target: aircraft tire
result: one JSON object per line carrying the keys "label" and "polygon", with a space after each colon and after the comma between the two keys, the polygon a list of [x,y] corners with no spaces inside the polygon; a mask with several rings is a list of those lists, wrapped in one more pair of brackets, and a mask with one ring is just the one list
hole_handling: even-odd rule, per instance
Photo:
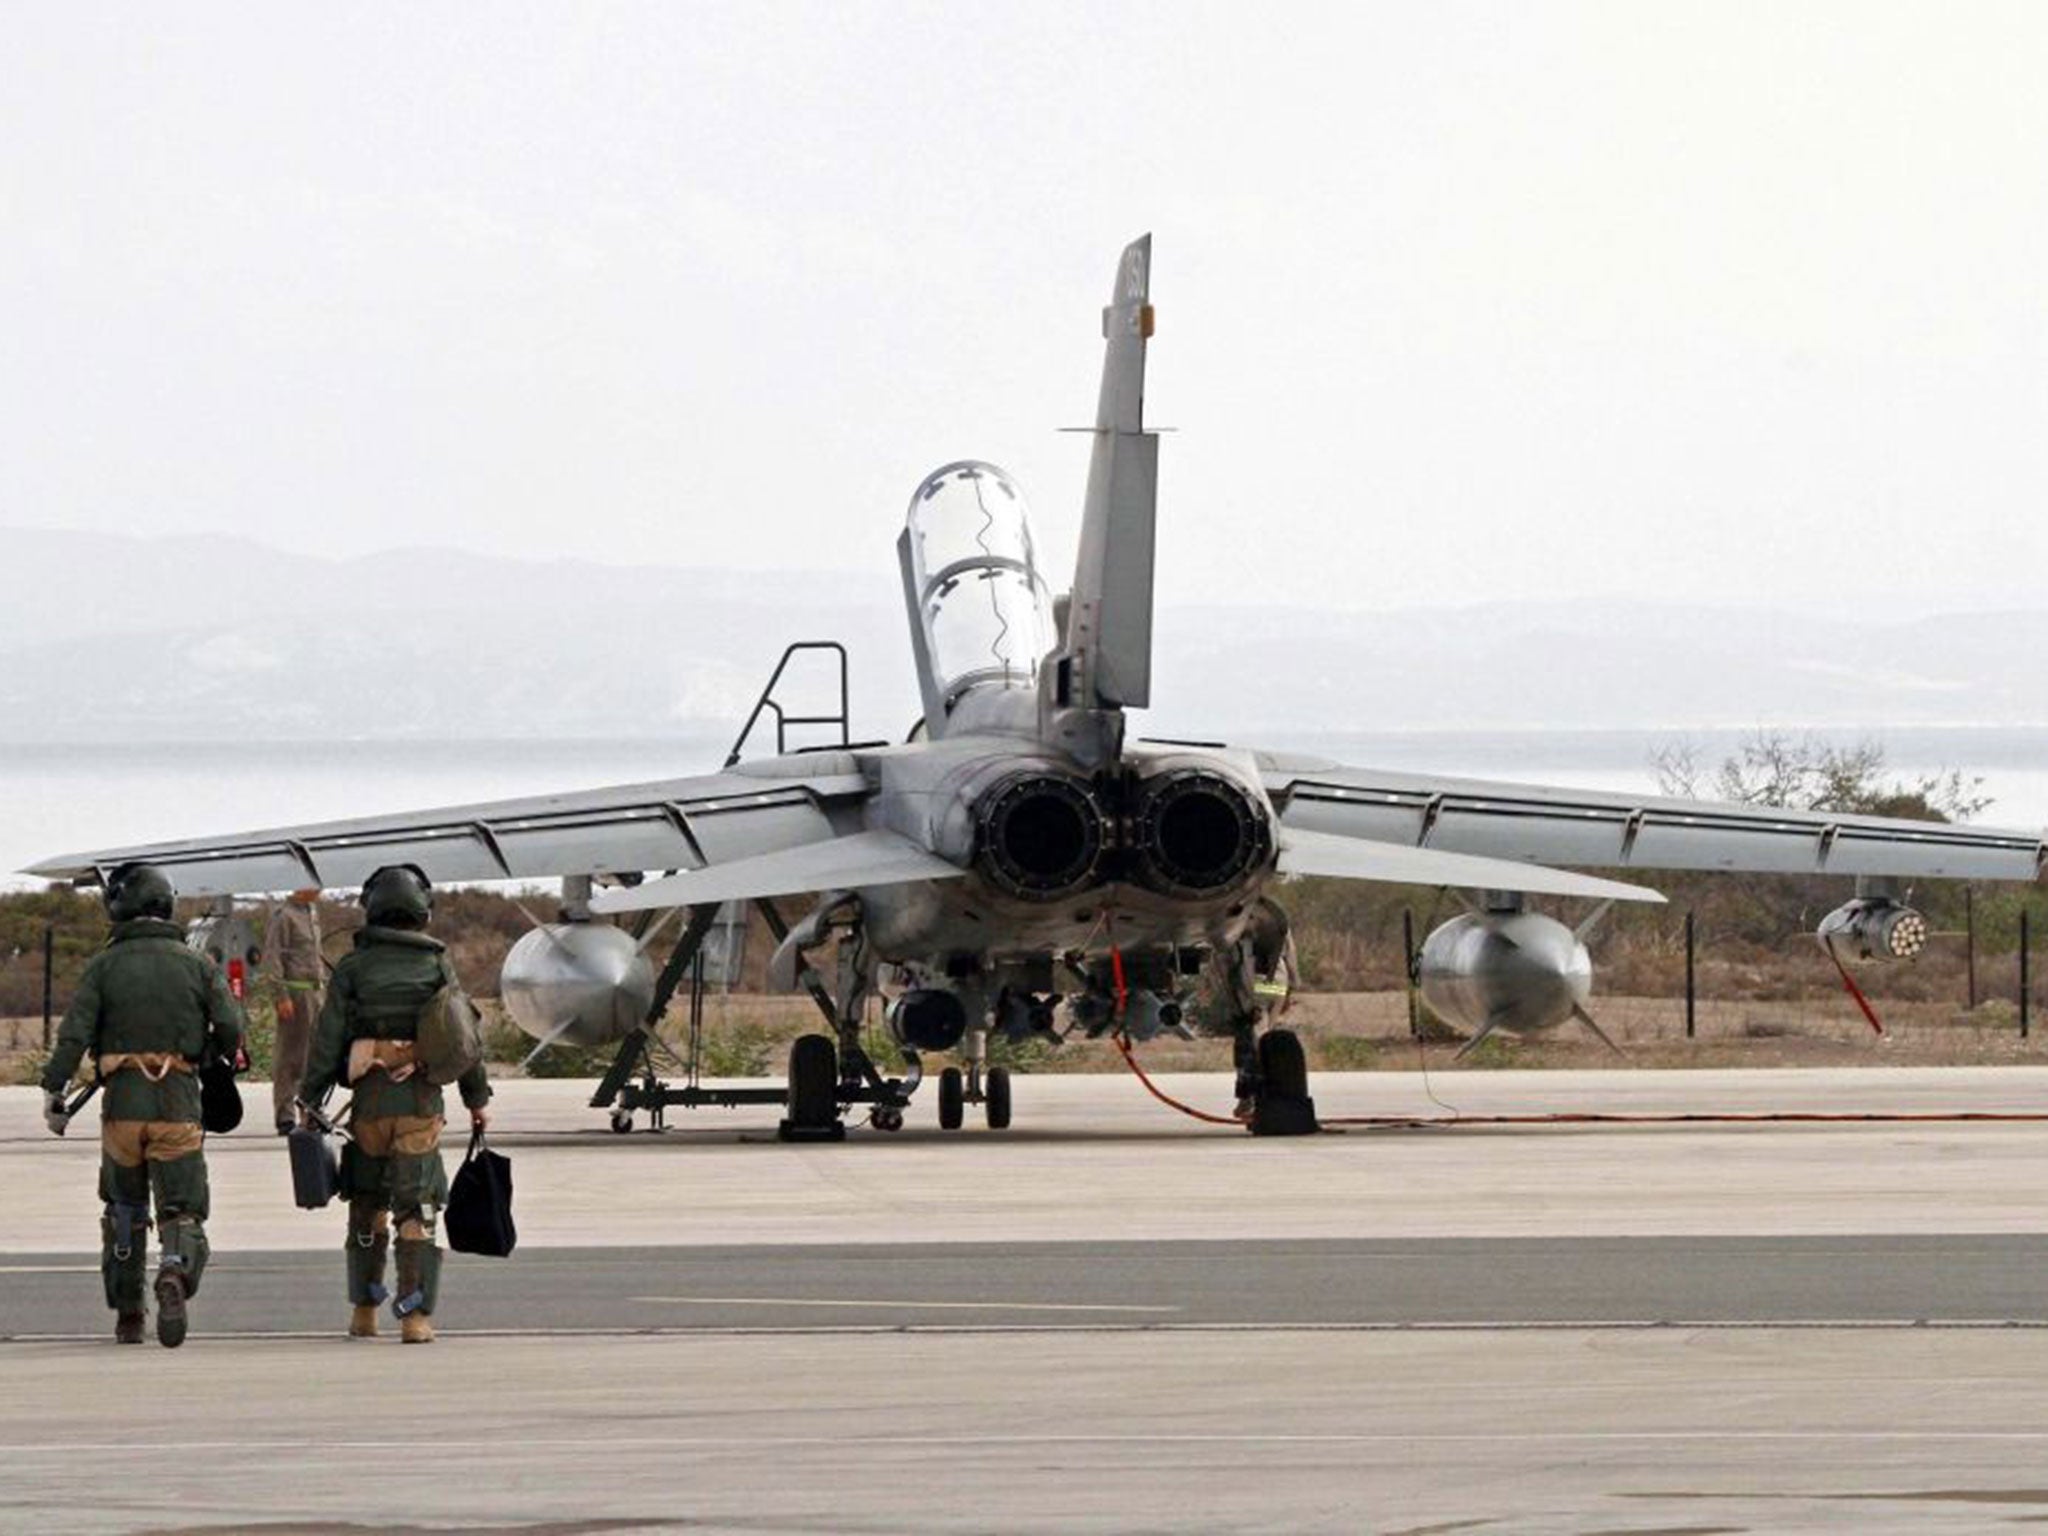
{"label": "aircraft tire", "polygon": [[790,1123],[800,1128],[813,1129],[831,1126],[837,1119],[838,1081],[837,1049],[833,1040],[827,1036],[812,1034],[797,1037],[792,1043],[789,1056],[788,1115]]}
{"label": "aircraft tire", "polygon": [[938,1116],[941,1130],[960,1130],[964,1120],[964,1077],[958,1068],[948,1067],[941,1072],[937,1087]]}
{"label": "aircraft tire", "polygon": [[1304,1100],[1308,1098],[1308,1075],[1304,1051],[1298,1036],[1290,1029],[1269,1029],[1257,1041],[1257,1052],[1262,1092],[1285,1098]]}
{"label": "aircraft tire", "polygon": [[1011,1123],[1011,1087],[1010,1074],[1006,1068],[994,1067],[987,1071],[984,1090],[984,1110],[988,1128],[996,1131],[1007,1130]]}

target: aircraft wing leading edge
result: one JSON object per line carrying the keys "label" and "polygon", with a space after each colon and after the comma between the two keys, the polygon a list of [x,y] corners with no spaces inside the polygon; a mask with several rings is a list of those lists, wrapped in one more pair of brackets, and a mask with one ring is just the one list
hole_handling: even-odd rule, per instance
{"label": "aircraft wing leading edge", "polygon": [[1283,829],[1535,864],[1646,870],[1706,870],[2027,881],[2037,878],[2048,851],[2041,834],[1964,825],[1650,797],[1353,768],[1259,753],[1266,788],[1279,810]]}
{"label": "aircraft wing leading edge", "polygon": [[281,827],[211,838],[111,848],[46,860],[24,873],[90,885],[122,863],[142,859],[163,869],[183,896],[212,896],[284,891],[309,885],[330,889],[357,885],[379,866],[416,863],[437,883],[699,868],[825,841],[859,830],[859,807],[871,788],[850,757],[809,754],[709,775],[351,820]]}

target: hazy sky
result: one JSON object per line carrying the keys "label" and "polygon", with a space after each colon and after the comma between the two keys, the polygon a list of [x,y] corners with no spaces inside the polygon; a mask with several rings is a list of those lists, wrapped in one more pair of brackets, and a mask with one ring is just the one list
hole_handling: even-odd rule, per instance
{"label": "hazy sky", "polygon": [[1084,440],[1055,433],[1091,415],[1102,303],[1123,241],[1156,232],[1151,417],[1163,425],[1162,599],[1369,605],[1604,593],[1847,602],[1875,590],[1909,605],[2030,603],[2048,544],[2048,8],[2032,5],[1443,5],[717,6],[10,6],[0,87],[0,523],[149,532],[246,527],[287,548],[346,554],[410,543],[714,565],[843,565],[883,582],[905,499],[924,470],[954,456],[994,457],[1017,473],[1064,568],[1084,469]]}

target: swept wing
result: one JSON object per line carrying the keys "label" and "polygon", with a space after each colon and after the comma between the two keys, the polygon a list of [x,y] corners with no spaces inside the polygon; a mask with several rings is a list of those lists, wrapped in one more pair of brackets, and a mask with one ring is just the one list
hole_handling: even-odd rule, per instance
{"label": "swept wing", "polygon": [[1263,778],[1284,829],[1536,864],[1647,870],[1713,870],[2028,881],[2038,877],[2047,850],[2039,832],[1599,792],[1381,771],[1277,754],[1257,754]]}
{"label": "swept wing", "polygon": [[165,870],[182,895],[200,896],[282,891],[308,885],[335,888],[358,884],[380,865],[418,863],[435,883],[700,868],[823,842],[856,832],[870,785],[848,753],[818,753],[771,759],[708,775],[390,815],[267,829],[218,837],[102,849],[44,861],[25,873],[91,884],[124,861],[145,860]]}

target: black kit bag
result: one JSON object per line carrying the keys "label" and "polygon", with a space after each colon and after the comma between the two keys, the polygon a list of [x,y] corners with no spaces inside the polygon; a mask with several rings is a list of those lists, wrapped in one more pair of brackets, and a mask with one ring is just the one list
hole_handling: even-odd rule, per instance
{"label": "black kit bag", "polygon": [[487,1148],[482,1130],[475,1130],[464,1160],[453,1179],[442,1219],[450,1247],[456,1251],[486,1256],[505,1257],[513,1252],[517,1239],[512,1210],[513,1190],[510,1159]]}
{"label": "black kit bag", "polygon": [[235,1078],[239,1069],[234,1059],[223,1056],[206,1061],[198,1070],[201,1099],[201,1120],[204,1130],[211,1134],[226,1134],[237,1128],[243,1119],[243,1102]]}
{"label": "black kit bag", "polygon": [[327,1133],[316,1125],[302,1125],[291,1130],[286,1138],[290,1164],[295,1204],[302,1209],[318,1209],[327,1206],[335,1198],[339,1183],[339,1161]]}

